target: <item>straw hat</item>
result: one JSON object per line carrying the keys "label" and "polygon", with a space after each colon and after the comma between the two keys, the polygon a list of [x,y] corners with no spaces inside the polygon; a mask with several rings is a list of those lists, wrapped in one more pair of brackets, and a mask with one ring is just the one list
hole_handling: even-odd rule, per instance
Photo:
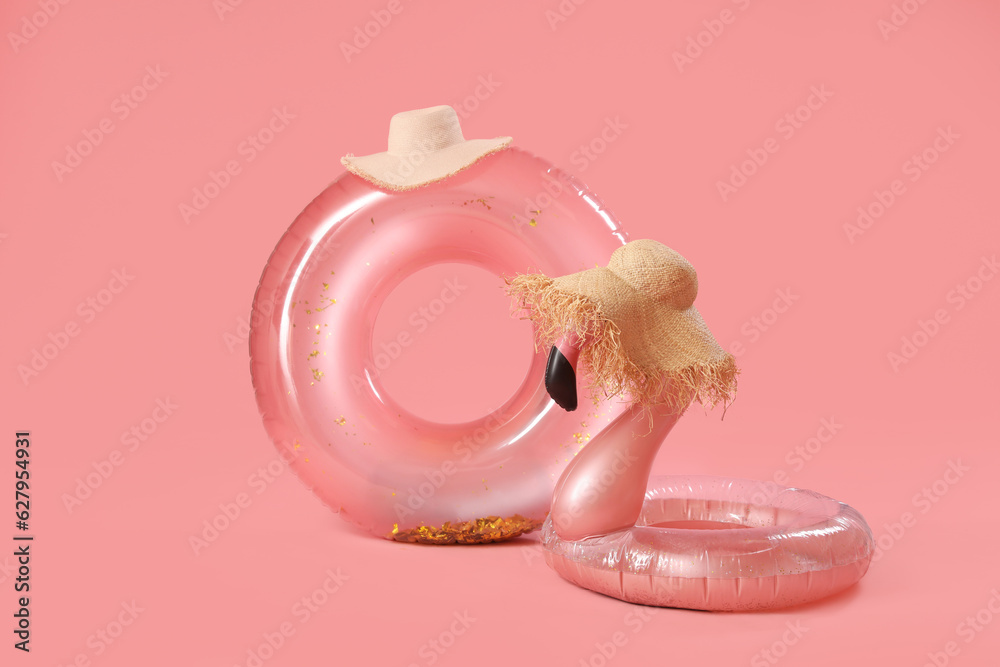
{"label": "straw hat", "polygon": [[698,287],[695,269],[681,254],[654,240],[634,240],[615,250],[607,265],[553,279],[538,273],[507,278],[508,292],[536,326],[538,346],[551,346],[569,331],[584,339],[580,357],[590,370],[592,385],[611,395],[627,392],[633,401],[643,405],[664,405],[683,410],[693,399],[708,405],[730,403],[735,392],[738,371],[733,356],[721,348],[693,305]]}
{"label": "straw hat", "polygon": [[384,189],[399,191],[409,190],[442,180],[463,170],[485,157],[508,147],[512,137],[466,140],[463,135],[457,114],[451,106],[437,106],[429,108],[402,112],[393,116],[390,121],[387,151],[365,156],[348,155],[340,159],[348,171]]}

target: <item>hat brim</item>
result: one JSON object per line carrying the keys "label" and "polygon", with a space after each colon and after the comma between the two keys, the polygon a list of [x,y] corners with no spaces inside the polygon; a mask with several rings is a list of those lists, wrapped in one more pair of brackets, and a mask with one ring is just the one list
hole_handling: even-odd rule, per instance
{"label": "hat brim", "polygon": [[407,155],[401,155],[385,152],[364,156],[347,155],[340,160],[347,170],[383,189],[393,191],[404,191],[421,187],[443,180],[471,166],[486,157],[510,147],[512,137],[499,137],[492,139],[472,139],[432,152],[417,152]]}

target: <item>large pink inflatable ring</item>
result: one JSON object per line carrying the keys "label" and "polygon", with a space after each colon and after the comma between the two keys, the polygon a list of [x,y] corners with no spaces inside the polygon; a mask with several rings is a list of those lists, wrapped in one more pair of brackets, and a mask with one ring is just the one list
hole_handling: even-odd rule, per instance
{"label": "large pink inflatable ring", "polygon": [[[280,240],[265,269],[253,304],[250,341],[251,367],[256,395],[269,435],[300,478],[331,508],[365,529],[390,539],[435,543],[480,543],[506,539],[539,527],[546,516],[555,481],[586,439],[582,431],[600,431],[599,420],[557,409],[543,385],[546,354],[537,353],[521,386],[501,407],[477,420],[462,424],[433,423],[409,412],[387,393],[380,382],[372,336],[376,316],[387,295],[408,276],[430,265],[449,262],[467,263],[495,273],[499,290],[502,276],[533,271],[562,276],[595,265],[627,240],[619,224],[592,193],[550,164],[523,151],[509,147],[442,181],[406,192],[387,192],[348,172],[333,183],[302,212]],[[610,421],[622,407],[601,404],[593,413]]]}
{"label": "large pink inflatable ring", "polygon": [[574,541],[560,540],[553,529],[551,517],[543,525],[542,540],[547,562],[565,579],[585,588],[637,604],[721,611],[755,610],[790,606],[829,596],[856,583],[867,571],[874,548],[871,532],[862,516],[850,506],[807,490],[781,487],[765,490],[761,483],[749,480],[691,476],[653,478],[650,484],[637,526],[603,536]]}

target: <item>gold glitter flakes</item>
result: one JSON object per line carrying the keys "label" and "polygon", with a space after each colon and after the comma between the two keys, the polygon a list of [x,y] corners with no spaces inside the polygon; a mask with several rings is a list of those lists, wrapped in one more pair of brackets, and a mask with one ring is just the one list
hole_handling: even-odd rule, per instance
{"label": "gold glitter flakes", "polygon": [[334,422],[340,426],[344,426],[348,423],[347,422],[346,418],[342,415],[337,419]]}
{"label": "gold glitter flakes", "polygon": [[531,220],[530,218],[529,224],[531,227],[535,227],[537,226],[537,222],[536,219],[532,218]]}
{"label": "gold glitter flakes", "polygon": [[486,201],[496,198],[493,196],[487,196],[474,199],[467,200],[461,205],[464,206],[471,204],[478,203],[484,206],[487,210],[491,210],[492,206]]}
{"label": "gold glitter flakes", "polygon": [[320,381],[324,374],[321,370],[317,369],[311,369],[313,376],[316,381]]}
{"label": "gold glitter flakes", "polygon": [[462,522],[446,522],[441,526],[421,526],[407,530],[400,530],[397,523],[388,537],[394,540],[403,542],[431,544],[480,544],[504,541],[537,529],[543,524],[543,519],[530,519],[517,514],[511,517],[505,518],[494,516]]}

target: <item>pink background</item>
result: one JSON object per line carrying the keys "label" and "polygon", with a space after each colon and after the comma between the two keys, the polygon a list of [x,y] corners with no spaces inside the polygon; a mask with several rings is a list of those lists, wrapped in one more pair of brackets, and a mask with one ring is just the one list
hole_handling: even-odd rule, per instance
{"label": "pink background", "polygon": [[[12,485],[14,431],[32,430],[33,648],[30,657],[12,649],[13,557],[0,556],[3,664],[93,665],[247,665],[268,633],[295,630],[263,665],[440,665],[869,664],[994,665],[1000,642],[1000,566],[996,513],[998,281],[987,263],[1000,248],[996,186],[1000,140],[1000,8],[988,1],[900,2],[892,32],[893,2],[802,2],[584,3],[553,24],[557,1],[486,3],[400,1],[389,23],[349,63],[338,46],[391,2],[242,2],[220,17],[211,0],[159,3],[10,0],[2,5],[0,267],[3,284],[3,485]],[[741,394],[724,420],[693,410],[674,431],[658,459],[656,471],[786,479],[849,503],[864,513],[884,550],[860,585],[831,600],[779,612],[735,615],[637,608],[570,586],[545,567],[533,538],[483,548],[422,548],[372,539],[329,512],[289,473],[264,481],[255,473],[277,457],[256,413],[242,323],[269,251],[298,212],[341,172],[340,155],[381,151],[391,113],[443,103],[460,106],[466,137],[504,135],[580,177],[610,205],[633,238],[654,237],[682,252],[700,271],[699,308],[721,343],[741,352]],[[453,367],[441,383],[396,384],[461,413],[502,398],[495,387],[456,389]],[[426,354],[440,354],[486,326],[456,307],[428,339]],[[231,526],[196,555],[188,539],[243,493],[251,500]],[[180,210],[230,160],[241,170],[204,210],[186,221]],[[716,183],[765,145],[777,150],[724,202]],[[897,179],[895,200],[853,243],[844,228]],[[268,123],[275,107],[295,116],[254,159],[239,144]],[[120,463],[90,496],[68,511],[63,498],[112,456]],[[296,602],[321,588],[329,570],[348,578],[307,618]],[[476,369],[510,387],[509,353],[477,361]],[[98,638],[133,600],[143,611],[108,645]],[[19,374],[51,337],[65,344],[36,376]],[[53,170],[87,134],[101,140],[69,173]],[[809,100],[812,86],[832,94],[795,127],[781,120]],[[599,138],[608,118],[625,125],[592,160],[578,151]],[[895,368],[888,358],[917,334],[916,354]],[[701,34],[702,52],[679,67],[674,57]],[[784,312],[771,311],[779,289],[794,296]],[[157,414],[139,442],[122,435]],[[134,109],[119,100],[147,79]],[[419,373],[424,361],[415,353],[398,371]],[[922,172],[910,160],[925,151],[935,162]],[[128,284],[102,293],[124,267]],[[3,534],[14,533],[12,507],[4,510]],[[807,460],[794,453],[819,435]],[[155,413],[158,398],[177,407]]]}

